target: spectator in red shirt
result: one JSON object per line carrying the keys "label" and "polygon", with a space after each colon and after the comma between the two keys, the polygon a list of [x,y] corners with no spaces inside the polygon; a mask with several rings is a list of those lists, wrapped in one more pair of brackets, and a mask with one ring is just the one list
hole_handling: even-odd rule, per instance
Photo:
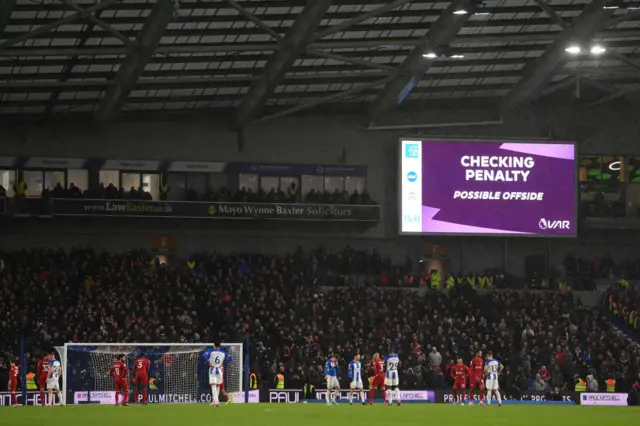
{"label": "spectator in red shirt", "polygon": [[554,356],[556,360],[559,365],[563,365],[565,361],[565,355],[564,351],[560,345],[559,344],[556,348],[556,351],[554,352]]}
{"label": "spectator in red shirt", "polygon": [[549,370],[547,370],[546,366],[543,365],[540,370],[539,372],[540,376],[545,382],[547,384],[550,378],[550,374]]}

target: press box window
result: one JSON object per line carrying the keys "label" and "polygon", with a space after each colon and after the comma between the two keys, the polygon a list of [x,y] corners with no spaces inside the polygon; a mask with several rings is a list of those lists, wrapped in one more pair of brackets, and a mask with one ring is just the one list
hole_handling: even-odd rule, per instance
{"label": "press box window", "polygon": [[120,174],[118,170],[99,170],[99,183],[103,184],[105,188],[111,184],[117,188],[121,187],[120,186]]}

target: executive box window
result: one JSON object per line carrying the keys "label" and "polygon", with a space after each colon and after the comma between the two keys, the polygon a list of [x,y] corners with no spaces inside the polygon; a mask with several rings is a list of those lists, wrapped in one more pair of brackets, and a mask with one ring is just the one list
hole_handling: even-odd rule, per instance
{"label": "executive box window", "polygon": [[112,185],[119,189],[120,185],[120,174],[119,170],[99,170],[99,182],[106,187]]}
{"label": "executive box window", "polygon": [[301,190],[304,197],[313,190],[315,192],[320,192],[324,191],[324,179],[322,176],[312,175],[303,175],[301,178]]}
{"label": "executive box window", "polygon": [[67,169],[67,182],[69,186],[72,184],[77,187],[81,191],[86,191],[89,187],[89,174],[88,170],[82,169]]}
{"label": "executive box window", "polygon": [[127,192],[132,190],[137,191],[141,189],[151,195],[152,200],[159,200],[159,191],[160,175],[156,173],[137,173],[123,172],[121,176],[122,187],[126,193]]}
{"label": "executive box window", "polygon": [[356,192],[361,195],[366,188],[366,177],[360,177],[346,176],[344,181],[345,183],[345,190],[350,194]]}
{"label": "executive box window", "polygon": [[259,176],[256,174],[239,174],[238,186],[239,190],[244,188],[247,190],[251,189],[253,192],[257,192],[259,184]]}
{"label": "executive box window", "polygon": [[44,188],[53,191],[58,185],[63,189],[67,190],[71,182],[82,191],[88,187],[88,171],[80,169],[69,169],[67,170],[26,170],[23,173],[23,178],[27,186],[25,194],[28,197],[40,197]]}
{"label": "executive box window", "polygon": [[15,182],[15,178],[16,174],[15,170],[4,170],[0,169],[0,185],[5,189],[7,197],[13,197],[14,193],[13,188]]}

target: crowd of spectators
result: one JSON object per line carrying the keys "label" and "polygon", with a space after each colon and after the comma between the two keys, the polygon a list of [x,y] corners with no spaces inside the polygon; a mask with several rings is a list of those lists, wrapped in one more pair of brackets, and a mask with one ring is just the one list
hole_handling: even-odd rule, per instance
{"label": "crowd of spectators", "polygon": [[[341,204],[364,205],[375,205],[367,190],[349,192],[345,190],[336,189],[332,191],[326,190],[322,191],[310,190],[301,197],[298,186],[291,184],[288,188],[268,189],[259,188],[257,191],[244,187],[234,190],[224,187],[215,189],[209,188],[203,192],[199,192],[190,187],[184,191],[184,201],[231,202],[280,203],[297,203],[301,202],[313,204]],[[83,190],[71,183],[65,188],[59,183],[52,189],[46,188],[42,191],[41,198],[75,198],[98,199],[154,200],[153,195],[144,187],[132,187],[128,190],[122,187],[117,187],[111,183],[106,185],[102,183],[99,186]],[[175,200],[169,186],[164,192],[158,198]],[[6,191],[0,185],[0,197],[6,196]]]}
{"label": "crowd of spectators", "polygon": [[322,250],[307,252],[300,250],[285,256],[201,253],[169,265],[159,264],[151,254],[141,251],[116,254],[79,249],[68,252],[38,250],[0,253],[0,349],[16,353],[22,331],[30,358],[34,350],[70,342],[179,342],[244,341],[248,333],[252,341],[252,364],[263,386],[272,386],[274,375],[283,372],[288,387],[296,387],[308,382],[322,387],[322,368],[330,352],[340,355],[341,379],[345,382],[348,362],[357,353],[363,354],[366,363],[374,352],[385,354],[395,350],[401,357],[401,387],[438,389],[450,386],[449,370],[458,355],[468,362],[475,352],[491,350],[506,366],[501,386],[513,395],[531,390],[572,389],[577,378],[591,377],[593,386],[602,390],[606,378],[617,378],[621,391],[640,371],[640,352],[629,345],[596,310],[581,306],[570,291],[527,292],[523,291],[478,292],[470,286],[456,286],[448,292],[427,290],[422,296],[414,290],[372,287],[365,284],[328,288],[319,286],[315,272],[327,268],[339,273],[356,272],[382,264],[385,258],[374,252],[362,252],[348,248],[334,255]]}

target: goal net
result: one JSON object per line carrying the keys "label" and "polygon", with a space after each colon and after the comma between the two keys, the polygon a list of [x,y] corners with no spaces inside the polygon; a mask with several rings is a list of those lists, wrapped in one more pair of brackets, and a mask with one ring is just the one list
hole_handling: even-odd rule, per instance
{"label": "goal net", "polygon": [[[109,376],[109,372],[118,355],[125,354],[125,362],[131,372],[134,368],[134,362],[143,352],[150,361],[148,390],[150,403],[198,403],[211,402],[211,394],[208,379],[208,362],[204,357],[205,350],[212,348],[213,344],[179,344],[135,343],[127,344],[69,343],[58,349],[61,354],[61,363],[64,367],[63,376],[63,387],[67,404],[82,403],[92,403],[111,404],[115,403],[115,390],[113,378]],[[224,343],[220,346],[232,357],[224,371],[225,389],[229,394],[242,391],[243,365],[243,348],[241,343]],[[135,385],[130,381],[130,401],[134,400]]]}

